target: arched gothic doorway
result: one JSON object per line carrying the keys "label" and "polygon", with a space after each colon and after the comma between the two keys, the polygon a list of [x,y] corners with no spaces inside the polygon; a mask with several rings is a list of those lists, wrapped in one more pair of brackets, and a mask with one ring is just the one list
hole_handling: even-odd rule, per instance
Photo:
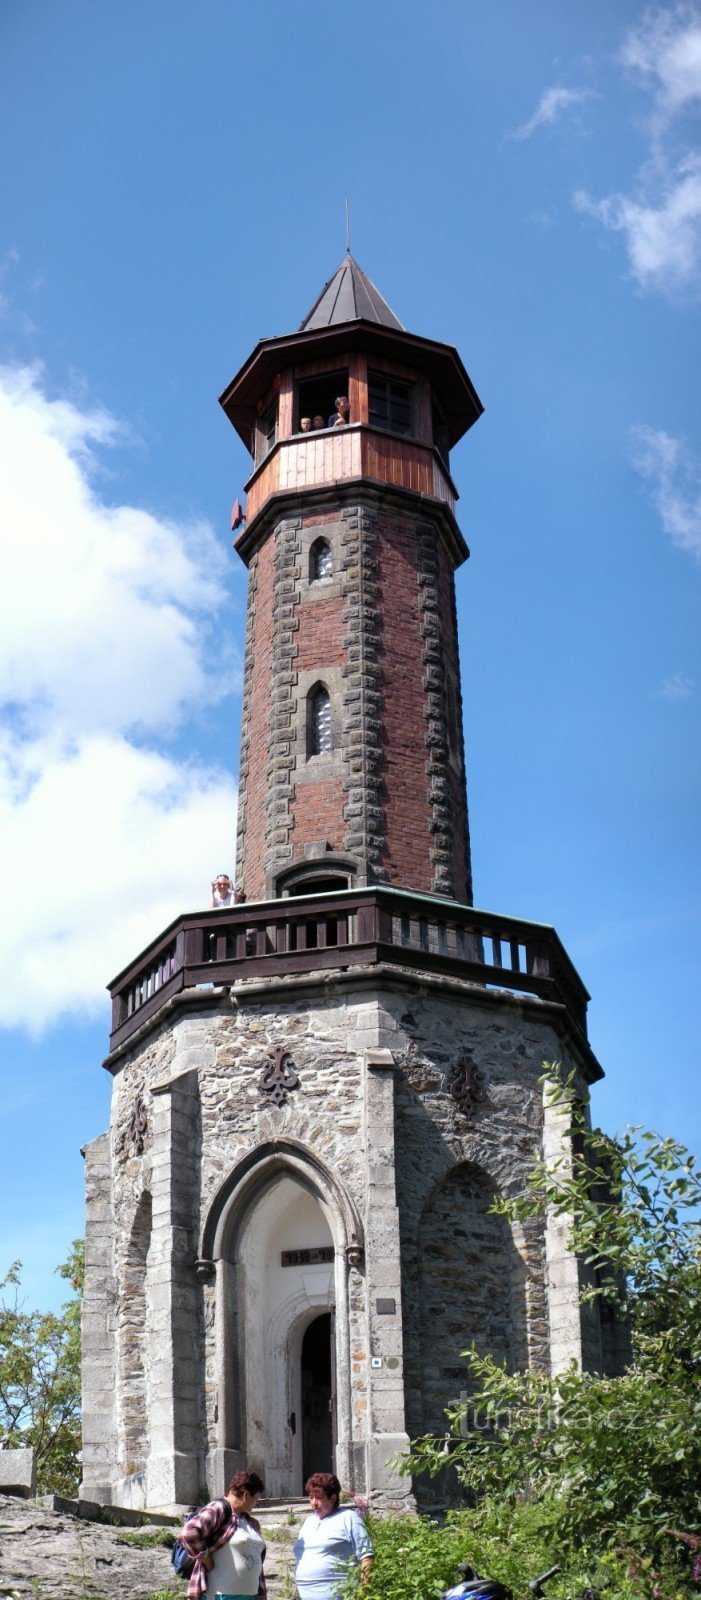
{"label": "arched gothic doorway", "polygon": [[[267,1493],[273,1496],[303,1492],[304,1401],[318,1412],[322,1388],[329,1383],[333,1356],[329,1344],[324,1356],[318,1337],[310,1334],[324,1314],[328,1330],[334,1301],[334,1248],[330,1228],[319,1203],[297,1180],[282,1175],[252,1206],[243,1224],[239,1248],[239,1292],[242,1296],[245,1348],[245,1379],[246,1449],[249,1460],[264,1469]],[[302,1379],[306,1355],[306,1387]]]}
{"label": "arched gothic doorway", "polygon": [[[253,1150],[228,1177],[212,1203],[200,1242],[200,1268],[216,1267],[215,1361],[218,1374],[217,1391],[218,1445],[211,1467],[212,1478],[222,1482],[243,1464],[261,1471],[270,1497],[302,1493],[306,1437],[308,1449],[328,1453],[328,1430],[303,1430],[304,1407],[319,1420],[323,1400],[331,1420],[332,1467],[346,1483],[353,1484],[350,1337],[348,1275],[350,1261],[362,1261],[362,1227],[355,1205],[336,1175],[319,1156],[296,1142],[280,1139]],[[306,1335],[319,1318],[327,1318],[328,1342],[320,1327]]]}

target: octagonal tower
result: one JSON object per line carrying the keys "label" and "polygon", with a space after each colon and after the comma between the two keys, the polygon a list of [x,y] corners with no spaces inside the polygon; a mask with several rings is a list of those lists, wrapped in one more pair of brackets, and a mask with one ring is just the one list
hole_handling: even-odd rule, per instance
{"label": "octagonal tower", "polygon": [[[469,553],[454,517],[457,493],[449,471],[449,452],[483,409],[455,349],[408,333],[349,254],[294,334],[261,342],[221,397],[221,404],[254,458],[247,489],[247,525],[235,545],[249,572],[237,855],[238,890],[250,900],[378,882],[471,902],[471,887],[454,575]],[[336,398],[349,401],[348,422],[333,426]],[[330,424],[305,432],[304,419]]]}

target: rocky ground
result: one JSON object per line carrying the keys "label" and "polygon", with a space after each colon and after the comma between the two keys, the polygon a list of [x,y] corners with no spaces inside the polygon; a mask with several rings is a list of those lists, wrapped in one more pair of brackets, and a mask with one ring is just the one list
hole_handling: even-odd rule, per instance
{"label": "rocky ground", "polygon": [[[85,1520],[68,1512],[49,1510],[35,1501],[0,1495],[0,1600],[102,1600],[164,1600],[172,1595],[185,1600],[187,1585],[173,1575],[170,1558],[171,1531],[163,1527],[123,1528]],[[285,1600],[294,1593],[291,1575],[293,1538],[307,1508],[306,1502],[261,1506],[259,1517],[268,1545],[266,1568],[270,1600]]]}

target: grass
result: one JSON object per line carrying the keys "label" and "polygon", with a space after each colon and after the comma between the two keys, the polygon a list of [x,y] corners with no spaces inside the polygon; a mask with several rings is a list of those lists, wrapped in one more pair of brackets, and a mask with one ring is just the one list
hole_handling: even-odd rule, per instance
{"label": "grass", "polygon": [[163,1528],[162,1529],[145,1531],[125,1531],[120,1533],[118,1542],[142,1549],[159,1548],[171,1549],[175,1542],[176,1534],[174,1530]]}

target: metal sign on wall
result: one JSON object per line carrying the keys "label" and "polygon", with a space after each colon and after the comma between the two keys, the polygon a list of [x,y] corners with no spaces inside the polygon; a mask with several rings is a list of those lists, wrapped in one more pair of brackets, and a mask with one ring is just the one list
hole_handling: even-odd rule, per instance
{"label": "metal sign on wall", "polygon": [[335,1253],[333,1246],[325,1247],[281,1251],[281,1263],[283,1267],[333,1262]]}

